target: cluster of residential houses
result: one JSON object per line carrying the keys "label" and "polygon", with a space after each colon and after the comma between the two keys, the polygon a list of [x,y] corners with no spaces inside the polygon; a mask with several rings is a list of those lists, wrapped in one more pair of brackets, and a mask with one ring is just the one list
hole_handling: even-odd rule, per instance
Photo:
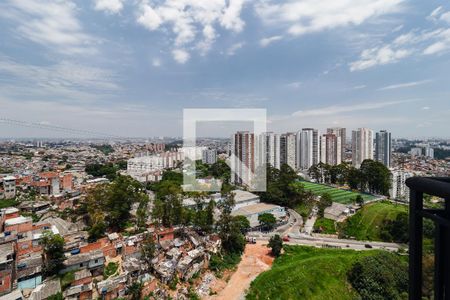
{"label": "cluster of residential houses", "polygon": [[[27,299],[40,300],[61,292],[65,299],[115,299],[125,295],[127,287],[136,281],[143,282],[143,295],[152,293],[161,294],[168,293],[160,284],[167,284],[176,277],[187,280],[208,266],[210,256],[220,250],[221,242],[217,235],[200,236],[193,231],[182,229],[183,234],[177,235],[178,228],[161,228],[152,226],[144,233],[128,236],[117,233],[111,233],[95,242],[88,242],[88,234],[77,225],[57,217],[50,217],[35,223],[32,218],[21,216],[19,209],[11,207],[0,210],[0,299]],[[73,279],[67,286],[62,286],[59,278],[43,278],[43,250],[40,241],[45,231],[61,235],[64,239],[65,258],[62,268],[59,272],[62,276],[67,273],[73,274]],[[141,246],[145,235],[151,235],[156,242],[156,254],[151,263],[154,271],[150,272],[143,264]],[[116,273],[106,278],[103,271],[110,262],[115,262],[118,266]]]}

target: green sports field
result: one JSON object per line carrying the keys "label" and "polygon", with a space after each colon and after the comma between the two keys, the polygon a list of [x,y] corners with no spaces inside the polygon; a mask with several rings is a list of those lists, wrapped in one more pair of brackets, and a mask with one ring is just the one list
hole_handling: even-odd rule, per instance
{"label": "green sports field", "polygon": [[344,190],[325,185],[304,181],[300,181],[305,187],[305,189],[311,191],[316,195],[320,195],[324,193],[330,194],[333,202],[345,204],[349,204],[353,203],[357,195],[361,195],[365,201],[374,200],[376,197],[372,195]]}

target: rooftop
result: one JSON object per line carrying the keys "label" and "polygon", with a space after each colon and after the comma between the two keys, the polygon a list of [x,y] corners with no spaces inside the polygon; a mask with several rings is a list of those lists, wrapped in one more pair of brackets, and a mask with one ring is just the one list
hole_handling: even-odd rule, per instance
{"label": "rooftop", "polygon": [[5,226],[9,226],[23,224],[23,223],[32,222],[32,218],[30,217],[18,216],[20,217],[13,218],[5,221]]}
{"label": "rooftop", "polygon": [[266,212],[264,211],[269,211],[278,208],[280,208],[280,206],[271,204],[263,203],[258,203],[256,204],[250,205],[243,207],[240,208],[232,212],[232,215],[244,215],[244,216],[256,214]]}
{"label": "rooftop", "polygon": [[247,191],[239,190],[233,190],[232,192],[235,196],[234,195],[234,199],[236,203],[243,202],[251,200],[258,200],[259,202],[259,196],[255,194],[251,193]]}

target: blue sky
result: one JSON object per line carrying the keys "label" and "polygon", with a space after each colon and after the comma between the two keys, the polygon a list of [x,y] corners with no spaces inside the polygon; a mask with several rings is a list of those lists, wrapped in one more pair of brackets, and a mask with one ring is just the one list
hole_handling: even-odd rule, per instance
{"label": "blue sky", "polygon": [[[394,137],[449,137],[450,109],[450,5],[448,1],[366,0],[293,0],[289,1],[263,0],[180,0],[174,1],[136,0],[57,1],[35,0],[5,0],[0,3],[0,118],[6,118],[128,136],[180,136],[182,132],[182,108],[266,108],[269,119],[268,128],[277,132],[296,131],[304,127],[324,128],[339,126],[350,128],[365,127],[391,130]],[[15,127],[0,123],[0,137],[57,136],[61,134],[36,129]],[[228,134],[212,124],[205,134],[216,135]]]}

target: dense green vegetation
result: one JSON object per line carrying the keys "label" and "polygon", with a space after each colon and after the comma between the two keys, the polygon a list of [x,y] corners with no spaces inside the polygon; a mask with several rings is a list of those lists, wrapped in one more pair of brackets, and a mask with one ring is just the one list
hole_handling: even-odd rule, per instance
{"label": "dense green vegetation", "polygon": [[13,199],[3,199],[1,200],[0,201],[0,209],[8,207],[13,207],[19,204],[19,202],[17,200]]}
{"label": "dense green vegetation", "polygon": [[368,256],[375,255],[379,251],[360,251],[328,249],[319,249],[311,247],[299,246],[284,246],[285,253],[275,260],[274,264],[271,269],[259,275],[252,283],[246,298],[249,299],[328,299],[357,299],[357,293],[351,287],[347,280],[347,274],[356,260]]}
{"label": "dense green vegetation", "polygon": [[58,234],[54,234],[49,231],[45,231],[41,239],[41,244],[43,248],[44,260],[43,273],[47,276],[55,275],[61,270],[63,262],[65,258],[64,251],[63,246],[64,248],[64,238]]}
{"label": "dense green vegetation", "polygon": [[360,258],[352,267],[348,273],[348,279],[354,289],[358,292],[362,299],[378,299],[393,300],[408,299],[407,288],[408,290],[408,266],[405,257],[399,257],[398,255],[387,252],[381,252],[374,255]]}
{"label": "dense green vegetation", "polygon": [[318,218],[315,223],[314,226],[314,232],[316,232],[324,234],[335,234],[336,232],[335,223],[333,220],[325,218]]}
{"label": "dense green vegetation", "polygon": [[338,165],[334,166],[322,163],[314,165],[308,170],[308,174],[319,183],[336,184],[348,184],[351,189],[357,189],[363,192],[375,193],[388,196],[391,183],[390,178],[391,173],[388,168],[379,162],[367,159],[363,161],[359,169],[356,168],[346,163],[342,163]]}
{"label": "dense green vegetation", "polygon": [[281,253],[282,248],[283,246],[283,242],[280,236],[281,235],[275,234],[277,235],[272,236],[269,241],[268,246],[269,247],[271,248],[271,252],[273,256],[278,257]]}
{"label": "dense green vegetation", "polygon": [[450,150],[442,149],[438,148],[434,148],[434,158],[437,159],[446,159],[450,157]]}
{"label": "dense green vegetation", "polygon": [[103,275],[104,279],[105,279],[116,273],[118,268],[119,267],[117,263],[111,262],[109,262],[107,266],[104,269]]}
{"label": "dense green vegetation", "polygon": [[386,222],[395,220],[399,214],[407,212],[407,206],[398,204],[394,204],[390,202],[384,201],[382,202],[371,203],[364,206],[354,215],[347,219],[344,223],[340,224],[340,234],[345,237],[353,237],[359,240],[369,240],[382,241],[384,240],[382,232]]}
{"label": "dense green vegetation", "polygon": [[369,194],[350,191],[348,190],[340,189],[329,186],[322,184],[315,183],[303,181],[300,182],[305,186],[305,190],[312,192],[315,195],[321,195],[324,193],[328,193],[331,197],[333,202],[345,204],[350,204],[356,202],[356,198],[360,195],[366,201],[372,200],[376,198],[375,196]]}
{"label": "dense green vegetation", "polygon": [[241,259],[241,254],[239,253],[221,253],[217,254],[212,254],[210,260],[208,268],[220,275],[224,270],[233,269],[238,265]]}
{"label": "dense green vegetation", "polygon": [[86,173],[95,177],[101,177],[105,176],[106,178],[110,180],[114,180],[117,176],[117,172],[120,170],[120,166],[116,164],[112,163],[107,163],[105,164],[90,164],[86,165],[85,169]]}
{"label": "dense green vegetation", "polygon": [[292,208],[296,208],[301,205],[314,200],[313,194],[305,190],[304,186],[298,181],[299,177],[296,173],[290,166],[283,164],[279,170],[274,168],[269,165],[266,170],[267,184],[267,191],[259,193],[262,202],[271,203],[278,205]]}
{"label": "dense green vegetation", "polygon": [[146,222],[138,219],[146,219],[145,208],[148,201],[148,197],[145,193],[140,183],[127,176],[119,176],[110,184],[101,184],[88,191],[85,204],[85,210],[88,214],[89,231],[90,240],[95,240],[104,235],[105,230],[108,228],[115,231],[125,228],[130,218],[130,212],[131,206],[135,203],[143,203],[142,208],[144,209],[138,215],[137,224]]}
{"label": "dense green vegetation", "polygon": [[108,144],[103,144],[101,145],[91,145],[91,147],[96,149],[102,152],[103,154],[108,155],[114,152],[114,150],[112,146]]}
{"label": "dense green vegetation", "polygon": [[267,230],[271,230],[276,224],[276,219],[274,215],[270,213],[263,213],[258,216],[258,220],[261,227]]}

